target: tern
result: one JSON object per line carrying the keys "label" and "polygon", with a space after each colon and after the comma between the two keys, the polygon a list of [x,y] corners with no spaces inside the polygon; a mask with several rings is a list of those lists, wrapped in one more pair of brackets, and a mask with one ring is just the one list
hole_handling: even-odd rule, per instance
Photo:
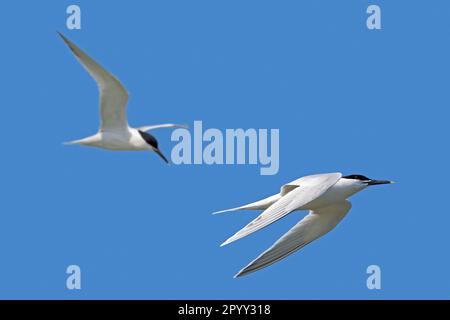
{"label": "tern", "polygon": [[269,248],[235,275],[235,277],[240,277],[261,269],[281,260],[332,230],[345,216],[351,208],[351,203],[346,199],[369,186],[394,183],[393,181],[385,180],[374,180],[362,175],[350,175],[344,176],[340,173],[327,173],[302,177],[282,186],[280,192],[262,200],[235,208],[219,211],[214,214],[232,211],[249,210],[264,210],[259,216],[223,243],[221,247],[251,234],[269,225],[294,211],[303,210],[310,210],[308,214]]}
{"label": "tern", "polygon": [[71,50],[77,59],[97,83],[100,96],[100,128],[96,134],[83,139],[68,142],[65,144],[75,144],[96,147],[111,150],[150,150],[156,152],[166,163],[170,163],[160,150],[158,146],[158,142],[155,137],[146,131],[160,128],[179,127],[186,128],[186,125],[166,124],[150,125],[137,128],[133,128],[128,125],[126,113],[126,108],[128,100],[128,92],[119,80],[91,58],[66,37],[62,33],[58,33]]}

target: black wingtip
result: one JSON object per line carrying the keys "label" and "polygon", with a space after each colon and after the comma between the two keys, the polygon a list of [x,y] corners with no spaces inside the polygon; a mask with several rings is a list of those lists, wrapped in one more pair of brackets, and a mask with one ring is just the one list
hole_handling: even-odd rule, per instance
{"label": "black wingtip", "polygon": [[61,38],[64,42],[71,50],[73,52],[76,54],[72,46],[73,46],[69,39],[60,32],[58,30],[57,33]]}
{"label": "black wingtip", "polygon": [[57,31],[56,32],[65,42],[67,38],[61,33],[61,32]]}

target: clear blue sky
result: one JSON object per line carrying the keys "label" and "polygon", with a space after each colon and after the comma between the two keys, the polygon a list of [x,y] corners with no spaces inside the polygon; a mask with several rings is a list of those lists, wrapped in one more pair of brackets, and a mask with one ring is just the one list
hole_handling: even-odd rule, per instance
{"label": "clear blue sky", "polygon": [[[191,1],[10,1],[2,4],[0,15],[1,40],[2,134],[0,224],[0,298],[388,298],[450,298],[449,215],[448,211],[450,84],[450,3],[446,1],[262,1]],[[280,170],[276,176],[260,176],[257,166],[167,166],[154,154],[147,152],[112,152],[77,146],[62,146],[62,142],[95,133],[98,126],[97,88],[57,35],[58,29],[119,77],[131,93],[128,117],[132,125],[172,122],[193,124],[193,120],[202,120],[205,128],[280,128]],[[276,192],[281,184],[307,174],[335,171],[397,181],[396,185],[374,187],[352,198],[353,207],[346,219],[329,234],[276,265],[238,280],[231,277],[297,222],[301,214],[296,213],[262,231],[222,249],[218,245],[256,215],[250,212],[212,217],[211,212],[252,201]],[[371,2],[382,6],[382,31],[368,31],[365,25],[366,9]],[[70,31],[65,28],[66,7],[74,2],[82,8],[82,30]],[[67,265],[76,264],[82,268],[82,291],[68,291],[65,286]],[[382,269],[382,291],[371,291],[366,288],[366,266],[377,263]],[[170,141],[170,129],[154,132],[167,155],[176,143]]]}

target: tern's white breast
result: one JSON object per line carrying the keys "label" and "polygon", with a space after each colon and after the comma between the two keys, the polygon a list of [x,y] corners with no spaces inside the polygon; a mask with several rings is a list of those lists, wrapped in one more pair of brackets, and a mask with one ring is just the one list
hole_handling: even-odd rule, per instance
{"label": "tern's white breast", "polygon": [[328,206],[334,203],[343,201],[343,200],[347,199],[356,193],[366,188],[367,185],[362,184],[358,181],[351,179],[341,179],[323,194],[319,197],[306,205],[301,209],[313,209]]}
{"label": "tern's white breast", "polygon": [[151,148],[144,140],[136,129],[131,129],[121,132],[112,132],[106,131],[101,133],[101,147],[112,150],[147,150]]}

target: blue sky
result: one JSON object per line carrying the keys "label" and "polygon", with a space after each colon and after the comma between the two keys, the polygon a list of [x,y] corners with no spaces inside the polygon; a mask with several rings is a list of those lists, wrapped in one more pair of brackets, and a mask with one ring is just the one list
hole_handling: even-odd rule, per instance
{"label": "blue sky", "polygon": [[[442,1],[344,1],[189,1],[18,1],[1,4],[0,25],[2,35],[1,72],[3,116],[2,133],[0,224],[0,298],[123,298],[127,299],[204,298],[342,299],[449,298],[450,280],[448,190],[449,170],[448,134],[450,71],[450,2]],[[276,176],[260,176],[258,166],[165,165],[156,155],[146,152],[113,152],[75,146],[62,146],[62,142],[94,134],[98,126],[97,87],[56,34],[60,30],[118,77],[131,93],[128,114],[129,122],[135,126],[164,122],[189,123],[201,119],[205,128],[280,128],[280,170]],[[237,280],[231,277],[299,220],[298,212],[247,238],[221,249],[218,245],[255,216],[252,211],[213,217],[210,212],[253,201],[277,191],[280,185],[307,174],[335,171],[397,181],[396,185],[374,187],[352,198],[353,208],[343,222],[329,234],[274,266]],[[82,9],[82,30],[68,31],[65,26],[67,5],[78,4]],[[365,25],[367,5],[381,5],[383,30],[369,31]],[[68,291],[65,286],[67,265],[78,264],[82,271],[82,290]],[[366,289],[366,268],[373,263],[382,268],[382,290]],[[170,141],[170,129],[154,132],[167,155],[176,143]]]}

